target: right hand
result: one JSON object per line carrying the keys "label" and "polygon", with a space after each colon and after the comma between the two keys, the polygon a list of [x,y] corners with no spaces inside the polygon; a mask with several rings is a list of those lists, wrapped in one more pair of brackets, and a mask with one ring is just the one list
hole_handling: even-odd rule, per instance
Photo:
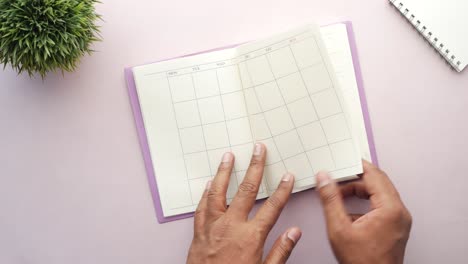
{"label": "right hand", "polygon": [[[340,186],[324,172],[317,174],[318,190],[326,219],[328,236],[334,253],[339,263],[403,263],[406,245],[408,240],[412,222],[412,217],[400,198],[399,194],[386,174],[382,171],[367,161],[363,161],[364,171],[360,181],[353,182]],[[371,205],[371,211],[363,215],[347,214],[343,202],[343,197],[356,196],[363,199],[370,199]]]}

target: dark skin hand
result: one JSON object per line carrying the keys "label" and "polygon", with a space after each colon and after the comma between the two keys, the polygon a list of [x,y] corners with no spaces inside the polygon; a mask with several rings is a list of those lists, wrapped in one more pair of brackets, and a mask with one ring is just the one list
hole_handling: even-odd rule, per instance
{"label": "dark skin hand", "polygon": [[254,205],[263,174],[266,155],[266,147],[262,144],[256,144],[250,165],[236,195],[227,209],[226,202],[226,194],[230,177],[234,163],[234,157],[232,153],[225,154],[219,167],[217,175],[211,183],[209,182],[197,209],[195,213],[194,226],[194,237],[188,256],[187,263],[280,263],[284,264],[301,236],[301,231],[295,227],[289,229],[277,239],[273,247],[264,261],[262,260],[265,241],[269,233],[276,222],[291,193],[294,183],[294,177],[290,174],[285,174],[276,191],[267,199],[254,218],[249,220],[248,215]]}
{"label": "dark skin hand", "polygon": [[[216,176],[213,181],[208,183],[195,214],[194,223],[194,237],[188,255],[187,263],[285,263],[301,236],[301,230],[296,227],[289,228],[278,238],[266,258],[262,260],[265,241],[287,202],[294,185],[294,176],[288,173],[284,175],[276,191],[264,203],[253,219],[248,219],[248,215],[254,204],[262,178],[266,156],[266,147],[262,144],[256,144],[250,165],[235,197],[228,208],[226,204],[226,194],[230,177],[234,164],[234,157],[231,152],[224,155]],[[317,174],[318,191],[323,207],[327,225],[327,233],[334,253],[339,263],[403,263],[405,249],[411,227],[411,216],[401,200],[397,191],[386,174],[373,165],[364,161],[364,171],[360,181],[351,182],[340,186],[324,172]],[[343,197],[356,196],[363,199],[370,199],[372,210],[365,215],[353,215],[346,212],[343,203]]]}
{"label": "dark skin hand", "polygon": [[[339,263],[403,263],[406,245],[408,240],[412,223],[412,217],[400,198],[398,192],[386,174],[378,168],[367,161],[363,161],[364,172],[360,181],[352,182],[339,186],[325,173],[317,174],[318,188],[326,220],[328,237],[334,253]],[[343,197],[356,196],[362,199],[369,199],[371,204],[371,211],[363,215],[348,214],[344,208]]]}

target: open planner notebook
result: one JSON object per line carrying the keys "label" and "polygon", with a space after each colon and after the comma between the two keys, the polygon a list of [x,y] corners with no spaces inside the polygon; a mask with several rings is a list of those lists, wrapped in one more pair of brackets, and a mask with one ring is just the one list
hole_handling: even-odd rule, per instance
{"label": "open planner notebook", "polygon": [[315,187],[314,174],[321,170],[329,171],[335,179],[344,180],[355,178],[362,170],[361,158],[375,160],[366,108],[362,103],[358,86],[352,53],[348,39],[352,39],[351,23],[343,23],[320,28],[310,25],[265,39],[233,47],[126,69],[126,75],[145,159],[146,167],[159,222],[165,222],[189,216],[196,208],[207,182],[214,177],[223,153],[230,151],[235,154],[236,160],[227,195],[228,203],[233,198],[249,164],[254,143],[261,142],[267,146],[268,153],[264,176],[257,198],[267,198],[275,189],[286,170],[295,174],[295,192]]}

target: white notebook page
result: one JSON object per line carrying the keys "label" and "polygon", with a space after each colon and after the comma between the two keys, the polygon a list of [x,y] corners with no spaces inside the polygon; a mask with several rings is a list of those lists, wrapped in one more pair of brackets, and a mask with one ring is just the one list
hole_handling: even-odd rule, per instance
{"label": "white notebook page", "polygon": [[372,162],[368,139],[361,103],[359,91],[356,78],[352,55],[348,38],[347,28],[345,24],[333,24],[335,25],[326,26],[321,28],[322,37],[326,46],[339,83],[343,93],[345,101],[348,107],[349,112],[352,121],[354,133],[356,135],[359,145],[362,158],[368,161]]}
{"label": "white notebook page", "polygon": [[362,172],[359,140],[349,118],[352,116],[347,107],[318,29],[312,27],[305,27],[264,40],[243,45],[236,48],[148,65],[134,68],[135,79],[164,214],[168,216],[194,211],[206,183],[215,175],[222,153],[232,151],[237,157],[227,196],[229,200],[234,196],[248,166],[254,142],[261,141],[267,145],[269,154],[263,182],[258,197],[263,198],[275,189],[282,174],[289,170],[296,175],[296,191],[309,188],[315,184],[313,175],[320,170],[329,170],[335,178],[347,178],[351,175]]}
{"label": "white notebook page", "polygon": [[[468,33],[467,35],[468,21],[467,17],[468,9],[468,1],[458,0],[389,0],[398,8],[402,4],[400,11],[404,13],[407,17],[430,42],[441,52],[457,71],[463,70],[468,63]],[[417,21],[421,22],[418,25]]]}

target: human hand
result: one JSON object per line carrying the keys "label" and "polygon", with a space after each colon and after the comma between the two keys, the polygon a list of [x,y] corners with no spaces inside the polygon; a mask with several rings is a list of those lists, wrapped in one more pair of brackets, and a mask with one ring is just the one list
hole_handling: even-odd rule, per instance
{"label": "human hand", "polygon": [[[256,143],[250,165],[236,195],[227,209],[226,202],[226,194],[234,162],[234,157],[232,153],[226,153],[223,157],[216,176],[212,182],[208,182],[207,187],[202,197],[195,213],[194,226],[194,237],[188,255],[187,263],[246,263],[262,263],[264,243],[270,231],[276,222],[291,193],[294,183],[294,177],[290,174],[284,175],[276,191],[266,200],[253,219],[249,220],[248,215],[254,205],[262,178],[266,156],[266,147]],[[297,226],[289,229],[276,240],[264,263],[285,263],[301,236],[301,232]]]}
{"label": "human hand", "polygon": [[[328,235],[333,251],[338,261],[343,264],[352,263],[403,263],[406,245],[408,240],[412,222],[412,218],[409,212],[401,201],[399,194],[386,174],[382,171],[367,161],[363,161],[364,169],[362,180],[349,183],[339,186],[324,172],[317,174],[318,190],[326,217]],[[363,215],[348,215],[343,204],[343,197],[356,196],[362,199],[370,199],[371,205],[371,211]]]}

